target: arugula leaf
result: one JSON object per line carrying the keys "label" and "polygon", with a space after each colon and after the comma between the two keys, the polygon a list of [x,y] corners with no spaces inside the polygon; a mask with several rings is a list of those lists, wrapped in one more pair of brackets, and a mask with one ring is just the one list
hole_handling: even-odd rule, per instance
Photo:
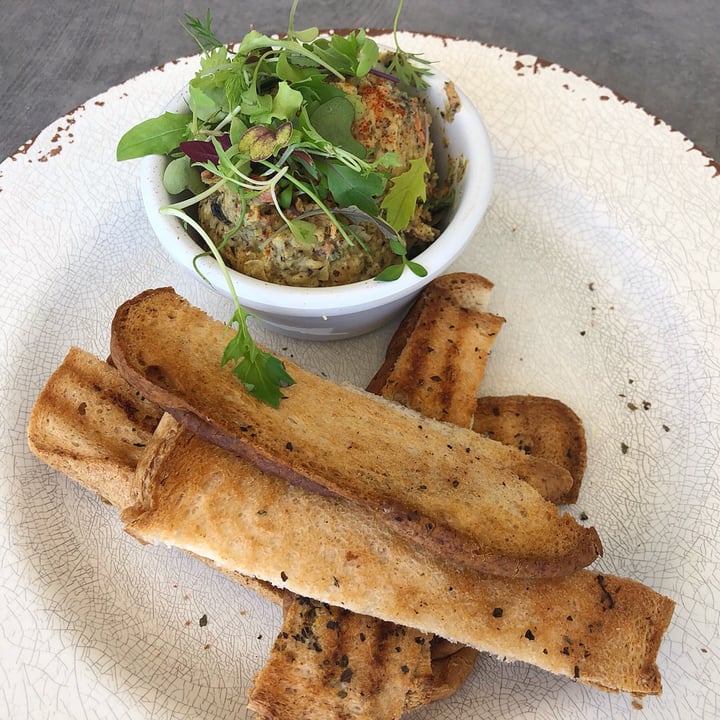
{"label": "arugula leaf", "polygon": [[376,42],[367,36],[364,30],[360,30],[357,34],[357,40],[358,46],[356,51],[357,63],[355,71],[357,77],[363,77],[377,64],[379,57],[379,48]]}
{"label": "arugula leaf", "polygon": [[138,158],[148,155],[155,154],[165,155],[174,151],[182,141],[192,137],[190,127],[192,115],[166,112],[159,116],[143,121],[129,130],[121,137],[116,150],[116,157],[119,161]]}
{"label": "arugula leaf", "polygon": [[250,314],[241,307],[237,306],[228,327],[237,326],[235,333],[225,348],[221,361],[221,365],[232,364],[232,370],[251,395],[274,408],[279,407],[280,400],[285,397],[280,388],[291,386],[295,381],[287,372],[282,362],[270,352],[260,349],[254,341],[248,329],[247,320]]}
{"label": "arugula leaf", "polygon": [[386,212],[386,220],[398,233],[407,227],[414,214],[418,200],[422,201],[426,200],[426,191],[425,174],[429,172],[429,168],[425,156],[411,161],[408,170],[392,179],[390,188],[381,203],[381,208]]}
{"label": "arugula leaf", "polygon": [[377,62],[379,55],[379,49],[376,42],[367,36],[363,29],[357,32],[351,32],[346,35],[334,34],[329,40],[325,38],[318,38],[314,44],[315,53],[327,63],[347,76],[363,77]]}

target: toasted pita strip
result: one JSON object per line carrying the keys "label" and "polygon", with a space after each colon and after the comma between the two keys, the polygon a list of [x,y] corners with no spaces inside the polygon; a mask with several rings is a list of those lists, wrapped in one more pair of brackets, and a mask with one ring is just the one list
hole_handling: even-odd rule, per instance
{"label": "toasted pita strip", "polygon": [[583,527],[567,514],[562,514],[524,481],[528,478],[552,481],[562,471],[556,466],[447,423],[438,422],[352,387],[335,385],[286,361],[290,373],[296,380],[277,410],[251,398],[228,367],[218,365],[227,341],[226,328],[168,288],[146,292],[121,306],[112,322],[111,359],[127,381],[199,435],[246,458],[261,469],[316,492],[340,495],[366,506],[393,529],[434,552],[478,570],[508,575],[547,576],[567,574],[590,563],[603,551],[595,528]]}
{"label": "toasted pita strip", "polygon": [[585,434],[582,422],[573,410],[558,400],[539,396],[517,395],[478,397],[472,427],[477,432],[507,445],[511,445],[528,454],[543,457],[565,468],[573,478],[573,484],[566,493],[557,498],[557,502],[563,504],[576,502],[578,497],[586,465],[587,450]]}
{"label": "toasted pita strip", "polygon": [[343,498],[314,495],[275,476],[264,474],[245,460],[199,438],[165,416],[153,441],[154,464],[142,480],[142,502],[122,515],[128,531],[145,542],[170,544],[209,558],[222,567],[256,577],[306,597],[444,637],[511,660],[521,660],[592,685],[642,695],[660,693],[662,684],[655,661],[662,637],[672,616],[674,602],[637,582],[585,570],[561,578],[527,579],[474,573],[396,535],[378,516]]}

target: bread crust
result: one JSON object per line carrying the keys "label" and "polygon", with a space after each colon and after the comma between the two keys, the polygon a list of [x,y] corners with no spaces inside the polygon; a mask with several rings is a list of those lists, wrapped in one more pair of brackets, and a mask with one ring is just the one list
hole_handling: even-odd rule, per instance
{"label": "bread crust", "polygon": [[111,358],[126,380],[199,436],[244,457],[260,469],[316,493],[348,497],[370,509],[390,527],[425,548],[477,570],[507,575],[548,576],[568,574],[591,563],[603,551],[596,529],[583,526],[545,500],[523,480],[553,478],[564,473],[557,466],[482,437],[472,431],[429,419],[352,387],[336,385],[305,371],[286,360],[287,369],[296,380],[277,410],[251,398],[228,368],[218,365],[226,340],[226,328],[168,288],[145,292],[120,307],[112,323]]}

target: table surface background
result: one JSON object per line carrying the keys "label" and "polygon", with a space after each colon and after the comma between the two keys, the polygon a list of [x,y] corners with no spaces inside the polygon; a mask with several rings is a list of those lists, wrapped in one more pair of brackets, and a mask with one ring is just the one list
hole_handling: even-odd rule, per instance
{"label": "table surface background", "polygon": [[[406,0],[401,19],[401,29],[472,39],[526,53],[563,66],[589,78],[633,102],[682,133],[714,159],[720,157],[720,123],[717,104],[720,97],[720,4],[715,0],[601,0],[575,3],[569,0],[453,0]],[[17,148],[82,102],[142,71],[197,51],[193,40],[179,27],[185,12],[199,17],[211,8],[217,34],[224,40],[237,40],[253,25],[266,34],[286,30],[290,0],[265,0],[261,4],[242,0],[127,0],[123,4],[108,0],[54,0],[51,4],[28,0],[3,0],[0,38],[0,160],[12,155]],[[301,0],[296,14],[296,27],[316,26],[324,28],[370,27],[385,28],[392,26],[396,0],[365,0],[351,4],[334,0]]]}

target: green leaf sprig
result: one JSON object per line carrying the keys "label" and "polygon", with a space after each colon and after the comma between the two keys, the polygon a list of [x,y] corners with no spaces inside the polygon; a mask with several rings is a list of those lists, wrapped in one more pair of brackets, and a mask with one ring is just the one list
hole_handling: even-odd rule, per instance
{"label": "green leaf sprig", "polygon": [[[247,204],[257,196],[270,197],[284,225],[300,243],[314,242],[316,226],[308,220],[317,210],[298,216],[292,211],[298,199],[311,202],[327,217],[348,245],[366,246],[353,228],[353,222],[374,223],[387,238],[401,262],[386,269],[377,279],[388,280],[401,275],[405,268],[422,276],[426,270],[409,259],[401,234],[411,221],[418,201],[425,201],[426,158],[414,159],[407,170],[393,177],[391,171],[399,162],[394,152],[369,160],[364,146],[353,137],[351,127],[360,108],[358,98],[346,92],[338,81],[363,77],[377,68],[380,55],[378,45],[362,30],[322,37],[316,27],[296,31],[294,21],[298,0],[292,0],[287,35],[277,39],[251,29],[236,47],[223,44],[212,30],[210,10],[203,19],[185,15],[184,27],[202,51],[199,67],[187,87],[187,113],[165,113],[137,124],[121,137],[115,154],[120,161],[158,153],[170,157],[164,178],[166,188],[175,195],[190,190],[190,196],[160,210],[163,214],[175,215],[199,233],[224,275],[235,307],[229,326],[235,329],[221,362],[233,364],[233,370],[253,396],[276,407],[285,388],[293,382],[278,359],[257,347],[248,328],[249,315],[240,304],[219,248],[240,226]],[[224,186],[238,194],[242,217],[218,247],[187,210]],[[428,70],[426,62],[400,49],[396,29],[404,0],[400,0],[392,26],[396,48],[384,70],[395,74],[402,88],[422,88]],[[209,171],[217,182],[207,187],[200,181],[199,170]]]}
{"label": "green leaf sprig", "polygon": [[426,77],[430,72],[430,62],[418,55],[404,51],[400,46],[398,38],[398,26],[404,0],[399,0],[394,18],[392,32],[395,51],[387,68],[389,73],[395,75],[403,86],[408,88],[423,89],[427,87]]}
{"label": "green leaf sprig", "polygon": [[279,407],[280,400],[284,397],[281,389],[292,385],[296,382],[287,372],[282,361],[270,352],[259,347],[250,333],[248,321],[253,316],[241,304],[219,250],[196,220],[179,209],[169,206],[163,210],[167,214],[177,216],[192,226],[208,244],[225,277],[234,305],[234,312],[227,326],[235,331],[225,348],[221,360],[221,365],[231,364],[234,375],[240,380],[251,395],[261,401],[275,408]]}
{"label": "green leaf sprig", "polygon": [[420,277],[426,277],[428,273],[426,268],[420,264],[408,259],[407,256],[407,250],[404,244],[396,239],[391,239],[390,242],[393,252],[401,258],[401,263],[390,265],[377,275],[375,280],[382,281],[393,281],[399,279],[406,267],[415,274]]}
{"label": "green leaf sprig", "polygon": [[221,361],[222,365],[231,364],[233,372],[253,396],[275,408],[279,407],[280,400],[284,397],[281,389],[292,385],[295,381],[287,372],[283,364],[275,355],[259,348],[250,334],[247,321],[250,314],[238,304],[229,323],[229,327],[235,327],[236,331],[225,348]]}

